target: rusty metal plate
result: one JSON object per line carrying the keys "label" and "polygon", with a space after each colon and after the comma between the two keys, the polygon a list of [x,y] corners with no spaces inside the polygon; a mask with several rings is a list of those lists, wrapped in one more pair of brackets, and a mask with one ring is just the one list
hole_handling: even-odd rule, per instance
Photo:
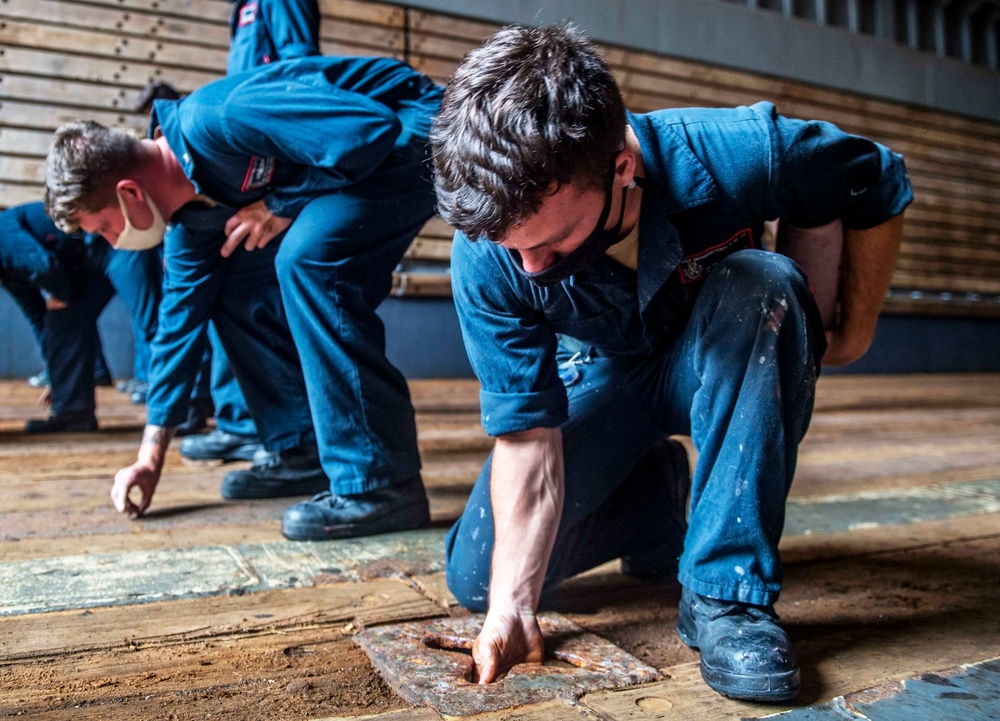
{"label": "rusty metal plate", "polygon": [[620,688],[659,680],[657,671],[609,642],[584,630],[559,614],[547,613],[538,618],[546,644],[546,660],[543,666],[518,665],[502,681],[480,686],[469,681],[472,668],[471,647],[482,626],[483,615],[438,619],[369,628],[356,635],[355,639],[390,686],[406,701],[415,705],[429,705],[441,714],[452,716],[470,715],[559,698],[571,700],[594,691]]}

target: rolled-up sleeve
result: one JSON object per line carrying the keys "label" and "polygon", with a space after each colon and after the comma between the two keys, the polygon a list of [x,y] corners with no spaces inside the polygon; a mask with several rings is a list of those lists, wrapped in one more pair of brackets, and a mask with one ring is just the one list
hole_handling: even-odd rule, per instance
{"label": "rolled-up sleeve", "polygon": [[546,323],[542,314],[530,306],[511,284],[508,273],[493,254],[495,249],[471,243],[463,234],[457,233],[453,242],[452,259],[453,292],[468,356],[481,385],[480,395],[482,424],[488,434],[494,436],[541,427],[559,427],[568,417],[568,403],[565,390],[559,378],[555,356],[557,344],[556,334]]}
{"label": "rolled-up sleeve", "polygon": [[205,341],[204,326],[213,314],[225,275],[222,266],[225,261],[219,256],[219,249],[224,239],[222,227],[233,210],[221,206],[211,209],[182,209],[186,222],[173,224],[168,229],[165,240],[164,292],[160,307],[157,333],[152,345],[147,404],[147,422],[152,425],[174,427],[185,420],[190,398],[201,364]]}
{"label": "rolled-up sleeve", "polygon": [[876,226],[901,213],[913,199],[913,193],[902,156],[874,141],[844,132],[831,123],[790,119],[778,115],[772,104],[761,103],[753,107],[770,127],[771,153],[771,197],[776,215],[799,227],[815,227],[840,218],[846,227],[861,230]]}

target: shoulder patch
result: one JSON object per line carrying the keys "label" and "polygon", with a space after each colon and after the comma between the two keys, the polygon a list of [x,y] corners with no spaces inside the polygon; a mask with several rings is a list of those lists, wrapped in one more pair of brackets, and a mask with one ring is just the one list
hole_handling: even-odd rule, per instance
{"label": "shoulder patch", "polygon": [[275,159],[272,157],[266,157],[252,156],[241,190],[242,192],[246,192],[263,188],[270,184],[274,173],[275,165]]}
{"label": "shoulder patch", "polygon": [[728,239],[720,243],[692,255],[684,257],[678,267],[678,272],[682,283],[689,283],[702,280],[711,267],[735,250],[754,247],[751,228],[747,228],[738,232]]}
{"label": "shoulder patch", "polygon": [[239,9],[238,27],[243,27],[253,23],[257,18],[257,14],[258,4],[255,2],[250,2]]}

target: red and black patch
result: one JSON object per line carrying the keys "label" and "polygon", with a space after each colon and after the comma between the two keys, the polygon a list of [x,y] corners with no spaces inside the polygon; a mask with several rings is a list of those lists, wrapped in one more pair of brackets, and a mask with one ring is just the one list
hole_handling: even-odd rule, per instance
{"label": "red and black patch", "polygon": [[261,189],[269,185],[274,174],[275,166],[275,159],[272,157],[266,157],[252,156],[241,190],[244,192]]}
{"label": "red and black patch", "polygon": [[243,27],[253,23],[257,18],[258,4],[255,2],[250,2],[239,9],[238,27]]}
{"label": "red and black patch", "polygon": [[685,256],[678,266],[678,272],[682,283],[690,283],[703,280],[709,269],[718,262],[735,250],[754,247],[751,228],[742,230],[723,242],[689,256]]}

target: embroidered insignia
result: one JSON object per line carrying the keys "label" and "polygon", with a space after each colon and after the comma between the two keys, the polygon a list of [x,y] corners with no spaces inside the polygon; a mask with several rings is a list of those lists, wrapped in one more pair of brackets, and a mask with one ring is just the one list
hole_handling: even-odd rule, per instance
{"label": "embroidered insignia", "polygon": [[273,176],[275,167],[275,159],[272,157],[264,157],[252,156],[241,190],[242,192],[246,192],[263,188],[269,185]]}
{"label": "embroidered insignia", "polygon": [[754,247],[751,229],[747,228],[738,232],[730,238],[718,244],[693,255],[685,257],[678,266],[678,272],[682,283],[689,283],[702,280],[712,266],[737,249]]}
{"label": "embroidered insignia", "polygon": [[238,27],[243,27],[252,23],[257,19],[257,3],[253,2],[245,5],[240,9],[239,14]]}

